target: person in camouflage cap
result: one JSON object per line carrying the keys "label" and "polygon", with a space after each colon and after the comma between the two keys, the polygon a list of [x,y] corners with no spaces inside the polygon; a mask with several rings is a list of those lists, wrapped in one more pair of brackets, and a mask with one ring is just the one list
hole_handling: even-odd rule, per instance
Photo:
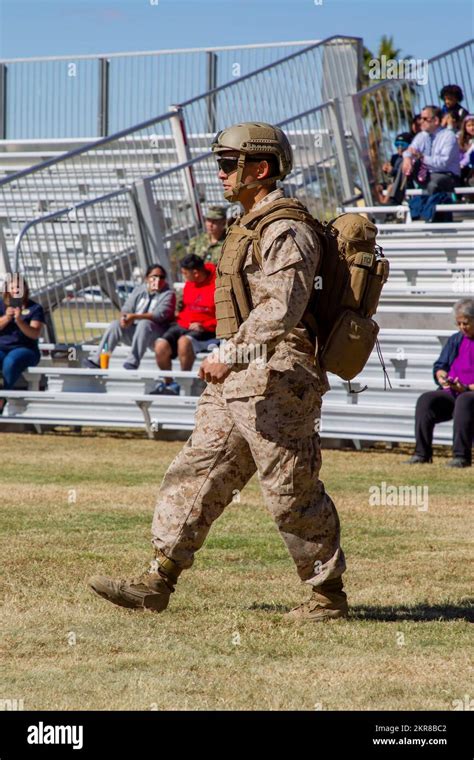
{"label": "person in camouflage cap", "polygon": [[179,269],[179,261],[186,255],[191,254],[195,254],[199,256],[206,262],[210,262],[217,264],[225,238],[227,229],[226,214],[226,208],[222,206],[210,206],[205,217],[205,223],[206,231],[199,234],[191,239],[187,245],[178,241],[170,255],[170,267],[174,281],[176,280]]}
{"label": "person in camouflage cap", "polygon": [[191,239],[187,248],[187,253],[193,253],[200,256],[204,261],[208,261],[217,264],[226,235],[226,211],[225,207],[217,206],[210,206],[205,217],[205,221],[206,231]]}
{"label": "person in camouflage cap", "polygon": [[329,389],[328,379],[317,358],[317,344],[303,320],[321,255],[320,241],[308,210],[288,197],[275,184],[292,170],[292,151],[287,136],[277,127],[259,122],[238,124],[219,132],[213,143],[226,201],[240,202],[245,212],[228,231],[217,268],[215,299],[218,338],[225,339],[201,365],[198,376],[208,383],[197,404],[195,428],[190,438],[168,468],[160,487],[152,527],[152,542],[156,556],[141,577],[126,581],[98,575],[89,582],[95,592],[112,603],[134,609],[165,610],[182,570],[190,568],[213,523],[256,472],[266,505],[294,562],[299,578],[313,590],[309,600],[288,613],[290,619],[315,622],[348,616],[348,607],[342,581],[345,563],[336,508],[319,477],[321,462],[319,427],[322,395]]}

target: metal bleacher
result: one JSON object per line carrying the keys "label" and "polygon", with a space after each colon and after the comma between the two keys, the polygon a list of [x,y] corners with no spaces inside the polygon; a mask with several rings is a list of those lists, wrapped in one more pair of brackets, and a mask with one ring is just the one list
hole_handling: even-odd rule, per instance
{"label": "metal bleacher", "polygon": [[[347,52],[360,47],[359,39],[338,37],[315,44],[171,108],[169,112],[98,140],[9,141],[0,156],[0,276],[19,270],[27,277],[34,299],[43,304],[48,317],[40,364],[25,371],[22,387],[0,393],[7,401],[0,423],[4,430],[33,428],[39,431],[59,426],[139,429],[152,437],[164,431],[189,431],[193,429],[196,404],[204,384],[196,377],[202,356],[198,356],[191,372],[182,372],[175,360],[169,374],[158,370],[153,352],[147,351],[138,371],[123,370],[126,347],[117,347],[108,370],[82,370],[81,362],[121,306],[115,285],[118,280],[133,282],[151,261],[159,261],[168,269],[175,244],[185,245],[200,229],[208,205],[223,202],[209,146],[214,131],[232,121],[256,118],[280,123],[291,138],[296,168],[285,184],[288,193],[301,198],[316,216],[328,219],[343,209],[368,214],[379,226],[379,242],[391,264],[391,275],[385,286],[376,319],[380,325],[380,347],[392,385],[387,388],[376,350],[361,374],[350,383],[330,375],[331,390],[324,397],[320,435],[326,439],[399,442],[413,442],[414,406],[420,393],[433,387],[432,366],[446,340],[455,330],[451,310],[456,299],[473,294],[473,203],[468,202],[466,188],[457,188],[458,198],[448,209],[455,212],[453,223],[426,224],[410,220],[408,207],[372,206],[371,181],[360,123],[365,98],[373,95],[373,87],[357,93],[358,70],[352,67]],[[181,396],[156,396],[149,393],[158,378],[170,374],[181,384]],[[319,73],[325,69],[323,48],[330,51],[339,90],[321,86]],[[89,287],[101,288],[103,299],[93,303],[69,297]],[[452,433],[451,422],[436,426],[435,443],[449,444]],[[263,94],[256,116],[253,95],[257,90]],[[385,221],[384,216],[397,214],[397,221]]]}
{"label": "metal bleacher", "polygon": [[[48,390],[7,391],[0,394],[9,400],[1,422],[35,426],[38,430],[56,425],[145,428],[151,437],[161,430],[192,430],[198,396],[203,386],[197,378],[197,370],[202,356],[198,357],[192,372],[181,372],[175,361],[170,372],[157,371],[154,356],[151,351],[145,356],[138,371],[123,370],[121,364],[126,356],[126,348],[118,347],[114,353],[109,370],[86,370],[52,363],[47,351],[39,366],[28,370],[28,380],[32,386],[42,377],[48,380]],[[431,369],[443,343],[452,330],[434,330],[428,335],[416,330],[381,330],[380,343],[392,387],[385,389],[378,357],[374,352],[362,373],[350,385],[356,391],[368,386],[363,393],[349,393],[349,383],[330,375],[331,389],[325,397],[320,431],[321,437],[363,440],[410,441],[413,435],[413,411],[417,396],[432,385]],[[181,384],[183,394],[178,397],[147,395],[159,377],[172,376]],[[448,422],[437,430],[437,443],[449,442],[451,426]]]}

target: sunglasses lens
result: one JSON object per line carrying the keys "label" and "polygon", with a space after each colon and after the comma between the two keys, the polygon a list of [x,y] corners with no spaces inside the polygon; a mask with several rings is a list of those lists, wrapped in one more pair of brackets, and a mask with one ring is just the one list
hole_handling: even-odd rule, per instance
{"label": "sunglasses lens", "polygon": [[226,174],[228,174],[236,170],[238,158],[223,158],[217,160],[218,168]]}

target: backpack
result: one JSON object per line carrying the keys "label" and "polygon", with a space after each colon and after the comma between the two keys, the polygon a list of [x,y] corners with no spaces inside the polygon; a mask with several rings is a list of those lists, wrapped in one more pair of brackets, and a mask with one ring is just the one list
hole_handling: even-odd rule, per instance
{"label": "backpack", "polygon": [[[301,321],[313,340],[317,338],[319,362],[324,369],[349,381],[362,371],[375,345],[379,328],[373,317],[377,308],[382,288],[389,275],[389,263],[376,243],[377,226],[358,214],[344,213],[328,223],[320,224],[297,199],[282,198],[273,202],[269,207],[250,212],[241,219],[241,224],[230,228],[219,263],[215,297],[218,326],[222,325],[222,337],[231,336],[238,328],[239,324],[247,318],[251,305],[240,271],[246,253],[248,242],[252,241],[255,258],[262,269],[261,240],[263,230],[271,223],[280,220],[292,220],[304,222],[314,229],[321,243],[321,254],[315,276],[314,287]],[[227,248],[230,244],[231,249],[227,258]]]}
{"label": "backpack", "polygon": [[322,247],[322,254],[315,278],[315,289],[310,299],[302,321],[312,335],[316,335],[318,340],[318,356],[323,369],[350,381],[363,370],[376,343],[379,327],[372,318],[376,312],[382,289],[389,276],[389,263],[376,243],[377,226],[358,214],[346,213],[325,224],[315,223]]}

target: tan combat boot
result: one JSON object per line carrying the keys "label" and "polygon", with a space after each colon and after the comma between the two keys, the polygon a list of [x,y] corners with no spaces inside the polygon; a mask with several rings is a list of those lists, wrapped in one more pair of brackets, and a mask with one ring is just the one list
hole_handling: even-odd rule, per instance
{"label": "tan combat boot", "polygon": [[311,597],[308,601],[296,607],[286,614],[286,618],[297,621],[303,621],[316,622],[347,617],[348,613],[347,597],[343,590],[343,583],[341,578],[332,579],[327,581],[317,588],[313,588]]}
{"label": "tan combat boot", "polygon": [[168,605],[169,599],[181,571],[175,563],[160,552],[156,550],[155,557],[150,564],[150,568],[135,579],[115,579],[105,576],[94,576],[89,580],[89,584],[93,591],[110,602],[131,609],[147,609],[157,612],[162,612]]}

